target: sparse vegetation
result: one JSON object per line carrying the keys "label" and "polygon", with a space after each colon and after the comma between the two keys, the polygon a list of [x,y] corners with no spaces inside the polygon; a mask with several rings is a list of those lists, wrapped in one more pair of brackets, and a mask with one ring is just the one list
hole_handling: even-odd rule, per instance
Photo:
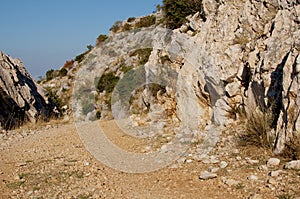
{"label": "sparse vegetation", "polygon": [[71,61],[67,60],[63,67],[64,68],[68,69],[72,67],[74,62],[74,60],[69,60]]}
{"label": "sparse vegetation", "polygon": [[86,53],[81,53],[83,54],[78,55],[75,57],[75,61],[78,61],[76,62],[81,63],[83,60]]}
{"label": "sparse vegetation", "polygon": [[111,93],[118,82],[119,81],[119,77],[114,74],[116,73],[112,72],[107,72],[109,73],[103,74],[100,78],[96,78],[95,81],[96,87],[99,92],[101,92],[106,91],[107,93]]}
{"label": "sparse vegetation", "polygon": [[116,21],[113,25],[109,30],[115,33],[116,33],[120,30],[122,26],[122,22],[120,21]]}
{"label": "sparse vegetation", "polygon": [[194,13],[200,12],[200,14],[201,18],[205,21],[206,19],[205,14],[203,9],[202,0],[163,0],[163,4],[162,8],[164,16],[164,21],[168,29],[169,28],[174,29],[178,28],[183,24],[186,22],[186,17],[189,15],[196,14]]}
{"label": "sparse vegetation", "polygon": [[134,17],[130,17],[127,19],[127,23],[128,21],[129,23],[134,21],[136,18]]}
{"label": "sparse vegetation", "polygon": [[284,158],[285,157],[286,158],[295,160],[300,159],[300,135],[294,135],[293,139],[292,139],[288,142],[285,144],[285,148],[282,154]]}
{"label": "sparse vegetation", "polygon": [[125,23],[124,27],[123,25],[122,31],[127,31],[132,29],[132,25],[131,25],[127,23]]}
{"label": "sparse vegetation", "polygon": [[68,72],[68,70],[67,69],[63,67],[63,69],[62,67],[59,71],[59,76],[62,76],[60,77],[65,76],[66,76]]}
{"label": "sparse vegetation", "polygon": [[102,43],[109,38],[107,37],[109,36],[102,34],[98,36],[97,39],[97,44],[95,45],[98,45]]}
{"label": "sparse vegetation", "polygon": [[148,27],[154,25],[156,21],[156,17],[154,15],[150,15],[148,16],[147,16],[140,18],[140,21],[136,23],[135,27],[140,28],[144,27]]}
{"label": "sparse vegetation", "polygon": [[137,49],[131,53],[130,52],[130,56],[138,56],[139,58],[139,64],[142,65],[146,64],[148,62],[149,58],[150,55],[153,49],[151,48],[144,48],[142,49]]}
{"label": "sparse vegetation", "polygon": [[252,115],[248,117],[246,125],[246,135],[244,135],[243,139],[246,143],[265,148],[270,149],[272,148],[274,143],[274,139],[271,135],[272,123],[274,119],[272,112],[267,110],[267,109],[262,110],[264,111],[257,110],[252,113]]}
{"label": "sparse vegetation", "polygon": [[48,94],[48,96],[57,108],[59,112],[62,112],[62,108],[63,104],[62,99],[59,98],[56,94],[50,87],[47,87],[45,88]]}
{"label": "sparse vegetation", "polygon": [[55,76],[55,70],[53,69],[51,69],[47,71],[46,74],[46,81],[48,81],[54,78]]}

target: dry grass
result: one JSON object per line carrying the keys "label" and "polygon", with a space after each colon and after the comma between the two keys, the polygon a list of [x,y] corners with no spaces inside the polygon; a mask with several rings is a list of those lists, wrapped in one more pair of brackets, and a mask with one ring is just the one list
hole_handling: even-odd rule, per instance
{"label": "dry grass", "polygon": [[248,145],[248,144],[253,145],[260,147],[267,148],[269,149],[273,147],[274,139],[274,138],[271,133],[272,127],[271,129],[272,122],[274,117],[271,111],[266,110],[262,111],[257,110],[252,113],[248,118],[245,125],[245,134],[241,136],[241,141]]}

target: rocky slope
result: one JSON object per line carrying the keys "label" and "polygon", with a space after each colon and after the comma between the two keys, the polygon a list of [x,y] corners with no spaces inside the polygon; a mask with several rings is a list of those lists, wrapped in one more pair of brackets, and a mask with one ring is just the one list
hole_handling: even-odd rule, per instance
{"label": "rocky slope", "polygon": [[51,115],[57,113],[56,109],[53,103],[49,99],[46,95],[46,92],[38,85],[34,81],[26,70],[23,64],[20,60],[11,58],[0,51],[0,92],[0,110],[1,108],[0,117],[1,127],[5,129],[10,129],[19,126],[25,122],[29,121],[31,122],[35,122],[39,119],[46,120]]}
{"label": "rocky slope", "polygon": [[[176,132],[170,133],[175,125],[177,132],[190,131],[200,138],[209,133],[216,132],[212,137],[216,137],[230,124],[247,124],[244,128],[244,133],[256,136],[260,143],[271,148],[277,153],[282,153],[286,147],[292,149],[293,153],[299,153],[299,146],[295,147],[294,141],[299,135],[300,115],[299,104],[299,70],[300,64],[299,51],[300,47],[299,38],[300,34],[299,25],[300,6],[299,1],[289,0],[276,1],[272,0],[219,1],[209,0],[203,0],[203,6],[204,12],[187,17],[188,22],[178,29],[174,30],[168,30],[160,23],[161,13],[155,14],[156,23],[148,27],[135,27],[135,24],[140,24],[141,18],[120,23],[118,31],[110,33],[108,39],[97,45],[90,51],[85,54],[83,61],[73,63],[66,79],[67,83],[74,82],[74,93],[68,92],[69,97],[73,95],[74,118],[78,121],[86,121],[98,118],[105,119],[126,119],[135,127],[149,127],[154,128],[154,134],[159,135],[160,131],[174,135]],[[61,82],[53,79],[45,85],[57,84],[56,89],[62,91]]]}

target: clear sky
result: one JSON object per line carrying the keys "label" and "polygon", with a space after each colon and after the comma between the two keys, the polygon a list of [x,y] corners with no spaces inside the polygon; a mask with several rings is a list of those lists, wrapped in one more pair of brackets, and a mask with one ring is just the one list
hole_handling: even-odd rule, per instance
{"label": "clear sky", "polygon": [[0,38],[0,50],[9,55],[15,58],[20,58],[33,77],[44,76],[46,71],[52,68],[57,69],[61,67],[65,62],[72,59],[77,55],[87,50],[86,46],[90,44],[94,45],[99,34],[107,34],[115,21],[150,14],[156,10],[156,5],[161,4],[162,0],[66,0],[0,0],[0,17],[1,21]]}

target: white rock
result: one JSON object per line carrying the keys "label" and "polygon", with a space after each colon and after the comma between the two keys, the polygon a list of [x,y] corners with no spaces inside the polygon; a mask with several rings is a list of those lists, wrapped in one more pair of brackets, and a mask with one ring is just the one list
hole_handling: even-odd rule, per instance
{"label": "white rock", "polygon": [[259,178],[255,175],[251,175],[247,177],[247,179],[253,181],[257,181],[258,179]]}
{"label": "white rock", "polygon": [[233,179],[223,179],[223,181],[222,179],[223,183],[229,186],[234,186],[239,184],[240,182]]}
{"label": "white rock", "polygon": [[211,172],[205,171],[203,173],[202,171],[199,177],[200,179],[205,180],[212,179],[217,177],[217,174]]}
{"label": "white rock", "polygon": [[227,167],[228,165],[228,163],[224,161],[221,161],[220,166],[221,169],[223,169]]}
{"label": "white rock", "polygon": [[300,170],[300,160],[293,160],[295,161],[291,161],[287,163],[286,164],[284,168],[287,169],[293,169]]}
{"label": "white rock", "polygon": [[270,176],[275,177],[279,176],[280,174],[285,173],[281,170],[276,170],[278,171],[272,171],[270,172]]}
{"label": "white rock", "polygon": [[276,158],[271,158],[267,161],[267,165],[268,167],[277,166],[280,164],[280,159]]}
{"label": "white rock", "polygon": [[220,169],[217,167],[210,167],[209,166],[208,171],[214,173],[218,171]]}

